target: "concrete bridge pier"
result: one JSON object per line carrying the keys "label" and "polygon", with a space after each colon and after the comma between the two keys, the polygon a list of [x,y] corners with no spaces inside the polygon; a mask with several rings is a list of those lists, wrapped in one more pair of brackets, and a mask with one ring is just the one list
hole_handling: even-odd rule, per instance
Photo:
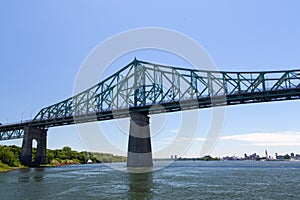
{"label": "concrete bridge pier", "polygon": [[127,163],[127,167],[152,167],[153,165],[152,157],[151,142],[150,132],[149,121],[149,117],[147,112],[132,112],[130,115],[130,126],[129,135],[128,148]]}
{"label": "concrete bridge pier", "polygon": [[[46,147],[47,129],[41,129],[28,126],[24,128],[24,135],[23,140],[21,153],[19,157],[20,162],[25,165],[29,166],[31,165],[35,165],[46,164]],[[32,141],[35,139],[37,142],[37,148],[35,158],[34,162],[32,159]]]}

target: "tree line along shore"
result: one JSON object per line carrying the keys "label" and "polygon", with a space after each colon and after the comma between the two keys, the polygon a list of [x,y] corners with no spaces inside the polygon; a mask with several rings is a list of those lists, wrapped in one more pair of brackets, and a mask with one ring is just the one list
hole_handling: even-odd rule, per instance
{"label": "tree line along shore", "polygon": [[[127,157],[121,156],[117,156],[112,154],[106,153],[102,153],[88,152],[84,151],[78,152],[73,150],[69,147],[64,147],[61,149],[52,150],[47,148],[46,157],[46,164],[43,166],[57,166],[75,164],[86,164],[89,158],[93,163],[102,163],[121,162],[125,162]],[[21,152],[21,147],[15,146],[16,145],[8,146],[4,146],[0,145],[0,171],[5,171],[16,168],[26,167],[21,164],[19,160],[19,156]],[[35,158],[36,149],[33,148],[33,161]]]}

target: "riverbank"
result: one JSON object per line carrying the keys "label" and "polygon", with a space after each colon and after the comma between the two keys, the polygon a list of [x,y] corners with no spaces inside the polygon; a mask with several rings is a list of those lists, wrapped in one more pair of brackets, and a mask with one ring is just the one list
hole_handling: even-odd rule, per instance
{"label": "riverbank", "polygon": [[0,172],[5,172],[12,169],[12,167],[7,166],[9,165],[3,164],[1,161],[0,164]]}
{"label": "riverbank", "polygon": [[[46,163],[40,167],[51,167],[68,165],[79,164],[86,164],[90,159],[94,163],[103,163],[122,162],[126,162],[127,158],[123,156],[119,156],[107,153],[89,152],[84,151],[80,152],[75,151],[68,147],[64,147],[61,149],[55,149],[57,150],[47,149],[46,152]],[[21,164],[19,160],[19,156],[21,152],[21,147],[16,146],[14,145],[10,146],[6,146],[0,145],[0,172],[2,172],[20,168],[27,168]],[[33,163],[35,159],[36,150],[37,149],[33,148],[32,157]],[[31,166],[34,167],[39,167],[37,166]]]}
{"label": "riverbank", "polygon": [[9,171],[23,168],[28,168],[26,166],[22,166],[14,167],[8,166],[7,164],[3,164],[0,160],[0,174],[1,172],[5,172]]}

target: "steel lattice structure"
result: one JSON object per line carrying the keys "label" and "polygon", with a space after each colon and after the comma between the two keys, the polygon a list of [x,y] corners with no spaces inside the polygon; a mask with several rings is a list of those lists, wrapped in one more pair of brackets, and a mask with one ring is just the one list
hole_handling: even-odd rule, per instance
{"label": "steel lattice structure", "polygon": [[299,99],[300,95],[300,70],[276,71],[250,72],[224,72],[189,69],[167,66],[141,61],[135,60],[111,76],[92,87],[66,100],[44,108],[40,110],[33,120],[21,123],[0,126],[0,140],[14,139],[23,137],[23,130],[24,126],[31,126],[45,128],[70,124],[114,119],[128,117],[130,112],[139,112],[146,111],[150,114],[165,112],[173,112],[190,109],[199,109],[209,107],[261,102],[288,100]]}

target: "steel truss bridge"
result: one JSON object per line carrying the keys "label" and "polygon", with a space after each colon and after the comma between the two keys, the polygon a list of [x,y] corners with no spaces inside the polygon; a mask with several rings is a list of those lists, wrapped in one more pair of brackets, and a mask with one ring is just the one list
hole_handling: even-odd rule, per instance
{"label": "steel truss bridge", "polygon": [[6,140],[23,138],[24,134],[24,127],[29,126],[44,129],[56,126],[61,126],[78,123],[107,120],[129,117],[131,112],[140,112],[147,111],[150,115],[165,112],[174,112],[191,109],[198,109],[216,106],[223,106],[241,104],[300,99],[300,70],[275,71],[243,72],[207,71],[167,66],[141,61],[135,60],[114,74],[92,87],[72,97],[60,102],[41,109],[33,119],[25,122],[0,125],[0,140]]}

